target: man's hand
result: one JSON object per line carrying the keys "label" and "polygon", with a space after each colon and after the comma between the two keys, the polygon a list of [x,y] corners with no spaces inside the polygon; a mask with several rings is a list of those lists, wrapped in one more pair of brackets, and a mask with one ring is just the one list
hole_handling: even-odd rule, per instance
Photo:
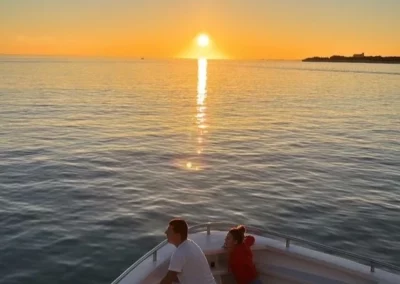
{"label": "man's hand", "polygon": [[178,272],[169,270],[165,277],[161,280],[160,284],[172,284],[174,282],[179,282],[178,278],[177,276]]}

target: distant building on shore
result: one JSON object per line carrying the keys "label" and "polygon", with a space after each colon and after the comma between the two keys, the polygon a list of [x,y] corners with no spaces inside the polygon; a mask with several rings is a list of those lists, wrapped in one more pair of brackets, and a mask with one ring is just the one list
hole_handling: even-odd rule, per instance
{"label": "distant building on shore", "polygon": [[361,58],[365,57],[364,53],[360,53],[362,54],[354,54],[353,57],[356,58]]}
{"label": "distant building on shore", "polygon": [[345,63],[343,62],[352,63],[370,63],[393,64],[400,64],[400,56],[387,56],[385,57],[380,55],[376,56],[367,56],[363,53],[359,54],[353,54],[353,56],[349,57],[338,55],[334,55],[330,57],[312,57],[301,60],[304,62],[336,62]]}

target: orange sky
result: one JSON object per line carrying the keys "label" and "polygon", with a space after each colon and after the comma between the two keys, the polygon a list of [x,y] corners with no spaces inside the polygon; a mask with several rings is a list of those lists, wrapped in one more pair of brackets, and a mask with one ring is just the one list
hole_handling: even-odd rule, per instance
{"label": "orange sky", "polygon": [[186,56],[193,57],[197,50],[193,45],[193,38],[201,32],[209,33],[213,43],[209,50],[209,57],[241,58],[296,59],[316,55],[326,56],[334,54],[350,55],[354,53],[364,52],[368,54],[400,55],[400,39],[398,35],[400,28],[400,1],[396,0],[220,0],[187,1],[180,0],[19,0],[0,0],[0,54],[94,55],[99,56],[153,57],[157,58]]}

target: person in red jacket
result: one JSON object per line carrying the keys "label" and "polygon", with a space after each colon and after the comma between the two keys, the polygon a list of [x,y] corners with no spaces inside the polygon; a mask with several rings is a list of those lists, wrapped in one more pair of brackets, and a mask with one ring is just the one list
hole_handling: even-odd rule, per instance
{"label": "person in red jacket", "polygon": [[230,229],[225,239],[224,247],[227,248],[229,255],[229,269],[233,274],[237,284],[262,284],[258,277],[258,274],[255,266],[253,262],[253,255],[250,247],[254,244],[255,240],[254,236],[248,235],[245,237],[246,228],[242,225]]}

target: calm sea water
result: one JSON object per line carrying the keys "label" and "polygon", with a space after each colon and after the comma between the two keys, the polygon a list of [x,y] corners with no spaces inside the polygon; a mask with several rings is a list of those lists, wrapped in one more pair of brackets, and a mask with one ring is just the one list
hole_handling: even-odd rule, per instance
{"label": "calm sea water", "polygon": [[39,283],[109,283],[140,256],[163,239],[163,232],[169,219],[176,216],[186,217],[190,224],[208,221],[224,220],[264,227],[400,265],[400,65],[301,63],[297,62],[173,60],[167,61],[28,58],[1,57],[0,65],[0,284]]}

